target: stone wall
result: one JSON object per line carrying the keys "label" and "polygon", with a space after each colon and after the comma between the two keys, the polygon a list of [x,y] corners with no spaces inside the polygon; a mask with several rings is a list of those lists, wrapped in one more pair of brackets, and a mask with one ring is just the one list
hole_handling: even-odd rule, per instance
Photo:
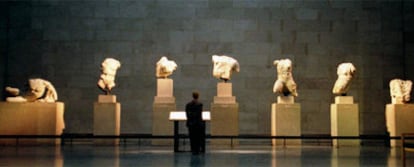
{"label": "stone wall", "polygon": [[[7,3],[3,2],[0,2],[0,88],[3,89],[5,82],[6,69],[7,53],[7,33],[8,11],[8,7]],[[3,90],[0,90],[0,97],[4,98],[3,97]]]}
{"label": "stone wall", "polygon": [[[238,59],[242,70],[232,77],[233,91],[240,105],[240,134],[270,134],[270,117],[271,103],[276,101],[276,97],[272,92],[272,86],[277,76],[276,69],[272,64],[274,59],[291,58],[294,64],[293,74],[298,86],[299,97],[295,100],[302,105],[302,128],[304,134],[330,134],[329,106],[334,100],[331,90],[336,78],[336,68],[338,64],[346,61],[353,62],[357,69],[357,75],[349,92],[360,106],[360,116],[361,134],[385,134],[384,112],[386,103],[390,102],[388,83],[390,79],[397,78],[414,79],[412,70],[414,53],[413,20],[413,1],[394,1],[374,0],[366,1],[322,0],[318,1],[292,0],[154,0],[129,1],[119,0],[97,1],[32,0],[34,1],[2,2],[0,6],[9,8],[10,29],[5,29],[2,17],[0,24],[1,53],[6,53],[7,65],[1,64],[7,75],[1,75],[1,80],[8,85],[23,87],[28,77],[40,77],[50,80],[55,86],[59,95],[59,100],[65,103],[66,132],[75,133],[92,133],[93,102],[97,101],[97,96],[101,93],[96,85],[100,72],[99,65],[107,56],[119,59],[122,63],[116,79],[117,86],[113,91],[122,105],[121,124],[121,133],[151,133],[152,102],[156,92],[155,64],[162,55],[177,62],[178,68],[171,77],[174,81],[174,93],[177,100],[177,109],[183,110],[185,103],[191,99],[191,92],[198,89],[201,93],[201,99],[208,111],[216,91],[217,79],[212,77],[211,54],[226,54]],[[5,39],[5,32],[9,32],[8,39]]]}
{"label": "stone wall", "polygon": [[408,2],[404,1],[404,7],[402,12],[404,13],[403,22],[404,24],[403,29],[404,27],[403,34],[403,38],[405,50],[404,56],[405,54],[405,74],[407,78],[413,79],[414,77],[414,26],[414,15],[412,11],[414,10],[414,3],[412,2]]}

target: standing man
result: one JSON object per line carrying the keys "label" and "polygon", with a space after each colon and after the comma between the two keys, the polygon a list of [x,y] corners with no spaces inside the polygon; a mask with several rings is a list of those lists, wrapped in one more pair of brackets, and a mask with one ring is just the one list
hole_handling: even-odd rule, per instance
{"label": "standing man", "polygon": [[190,102],[186,104],[186,108],[185,109],[187,118],[187,122],[186,124],[189,131],[189,135],[191,147],[192,154],[195,155],[205,151],[205,123],[202,119],[202,115],[203,105],[202,103],[198,101],[199,96],[199,92],[193,92],[192,94],[193,100]]}

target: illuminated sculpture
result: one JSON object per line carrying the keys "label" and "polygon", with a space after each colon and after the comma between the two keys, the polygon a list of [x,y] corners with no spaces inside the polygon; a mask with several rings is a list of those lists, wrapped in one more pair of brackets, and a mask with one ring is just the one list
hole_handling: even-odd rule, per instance
{"label": "illuminated sculpture", "polygon": [[292,63],[290,59],[282,59],[280,60],[276,60],[272,63],[277,67],[277,71],[278,77],[274,84],[273,91],[275,93],[280,93],[284,95],[284,96],[288,96],[290,94],[295,97],[298,96],[297,90],[297,86],[294,80],[293,81],[292,70]]}
{"label": "illuminated sculpture", "polygon": [[222,55],[224,56],[213,55],[212,57],[213,67],[213,76],[226,82],[231,79],[231,75],[233,71],[238,72],[240,71],[240,67],[238,61],[235,59],[231,57]]}
{"label": "illuminated sculpture", "polygon": [[156,64],[156,77],[159,78],[166,78],[171,75],[175,69],[176,71],[177,65],[174,61],[170,60],[168,60],[164,55]]}
{"label": "illuminated sculpture", "polygon": [[36,102],[34,101],[43,102],[55,102],[58,98],[57,93],[54,87],[50,82],[43,79],[38,78],[28,79],[28,81],[30,89],[27,93],[22,96],[19,96],[20,91],[18,88],[6,87],[6,91],[11,95],[15,97],[8,97],[7,96],[6,101],[11,102]]}
{"label": "illuminated sculpture", "polygon": [[115,77],[117,70],[121,67],[121,63],[117,60],[112,58],[106,58],[101,64],[101,73],[100,78],[97,84],[99,88],[105,92],[106,94],[110,94],[111,89],[116,86],[115,81]]}
{"label": "illuminated sculpture", "polygon": [[338,66],[337,71],[337,73],[338,77],[332,90],[333,94],[337,94],[346,95],[349,88],[350,83],[356,71],[356,70],[355,66],[351,63],[347,62],[348,63],[342,63]]}
{"label": "illuminated sculpture", "polygon": [[390,93],[392,100],[392,104],[402,104],[406,103],[410,101],[410,95],[412,88],[412,81],[408,80],[405,81],[400,79],[394,79],[389,82],[390,89]]}

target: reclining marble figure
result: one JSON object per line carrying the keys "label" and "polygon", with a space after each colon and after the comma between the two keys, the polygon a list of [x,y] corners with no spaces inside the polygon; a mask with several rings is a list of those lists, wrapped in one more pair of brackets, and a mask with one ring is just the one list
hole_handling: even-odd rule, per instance
{"label": "reclining marble figure", "polygon": [[175,69],[176,71],[177,65],[174,61],[170,60],[168,60],[164,55],[156,64],[156,77],[159,78],[166,78],[171,75]]}
{"label": "reclining marble figure", "polygon": [[351,63],[347,62],[345,63],[341,63],[337,68],[337,73],[338,77],[334,85],[333,90],[332,89],[333,94],[339,94],[345,96],[347,93],[349,89],[350,83],[354,75],[355,75],[356,69],[354,65]]}
{"label": "reclining marble figure", "polygon": [[121,67],[121,63],[117,60],[112,58],[106,58],[101,64],[101,73],[100,78],[97,83],[98,87],[107,94],[110,94],[110,92],[115,85],[115,77],[117,70]]}
{"label": "reclining marble figure", "polygon": [[400,79],[394,79],[389,82],[390,87],[390,93],[392,100],[392,104],[402,104],[406,103],[410,101],[410,96],[412,88],[412,81],[408,80],[405,81]]}
{"label": "reclining marble figure", "polygon": [[238,61],[235,59],[231,57],[223,55],[222,56],[214,55],[212,56],[213,68],[213,76],[226,82],[231,79],[231,76],[232,72],[238,72],[240,71],[240,67]]}
{"label": "reclining marble figure", "polygon": [[280,60],[276,60],[272,63],[277,67],[277,72],[278,76],[277,79],[274,84],[273,91],[275,93],[279,93],[284,95],[285,96],[291,95],[296,97],[297,96],[298,96],[297,90],[297,86],[293,78],[292,73],[292,63],[290,59],[282,59]]}
{"label": "reclining marble figure", "polygon": [[23,95],[19,96],[20,92],[19,88],[7,87],[5,88],[8,93],[14,97],[7,97],[5,101],[12,102],[55,102],[58,98],[57,93],[54,87],[50,82],[43,79],[38,78],[28,79],[29,87],[30,87],[28,92]]}

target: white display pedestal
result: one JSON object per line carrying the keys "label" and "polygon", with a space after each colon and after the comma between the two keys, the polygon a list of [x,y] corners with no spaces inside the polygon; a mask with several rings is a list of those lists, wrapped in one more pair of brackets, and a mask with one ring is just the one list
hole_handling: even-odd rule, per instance
{"label": "white display pedestal", "polygon": [[[64,120],[64,103],[60,102],[51,103],[35,102],[0,102],[0,135],[61,135],[65,127]],[[0,145],[56,145],[60,144],[61,140],[59,139],[18,139],[20,140],[12,139],[0,139]]]}
{"label": "white display pedestal", "polygon": [[[213,103],[211,103],[211,117],[210,132],[212,136],[239,136],[239,106],[236,101],[236,97],[232,96],[232,83],[217,83],[217,96],[214,97]],[[238,140],[233,140],[233,142],[229,139],[215,139],[211,140],[211,144],[216,145],[228,145],[232,144],[234,145],[238,145]]]}
{"label": "white display pedestal", "polygon": [[[414,133],[414,104],[387,104],[386,107],[386,124],[388,132],[391,138],[392,137],[400,137],[402,133]],[[401,146],[401,140],[390,140],[390,142],[391,146],[395,147],[396,146]]]}
{"label": "white display pedestal", "polygon": [[[173,95],[173,80],[168,78],[163,79],[157,79],[157,94],[154,98],[153,108],[152,135],[173,135],[173,123],[169,119],[169,113],[176,110],[175,98]],[[173,140],[167,139],[152,139],[152,145],[173,145]]]}
{"label": "white display pedestal", "polygon": [[[331,104],[331,136],[359,136],[359,115],[358,104],[354,104],[352,96],[335,96],[335,104]],[[333,146],[339,147],[340,146],[360,146],[360,139],[333,139]]]}
{"label": "white display pedestal", "polygon": [[[300,104],[294,102],[294,96],[278,96],[278,102],[272,104],[271,119],[271,136],[301,136],[301,108]],[[276,146],[277,145],[301,145],[301,139],[272,139],[272,145]]]}
{"label": "white display pedestal", "polygon": [[[116,102],[116,96],[112,95],[99,95],[98,102],[94,102],[94,124],[93,135],[97,136],[102,135],[109,135],[120,136],[120,125],[121,109],[121,104]],[[94,139],[94,145],[119,145],[119,139]]]}

